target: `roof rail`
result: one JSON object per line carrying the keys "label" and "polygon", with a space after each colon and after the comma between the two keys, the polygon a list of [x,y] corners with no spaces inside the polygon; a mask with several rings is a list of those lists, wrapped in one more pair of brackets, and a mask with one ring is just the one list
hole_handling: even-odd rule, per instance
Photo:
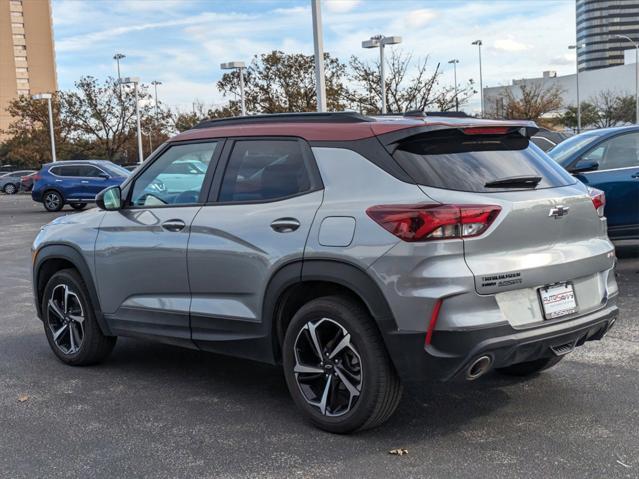
{"label": "roof rail", "polygon": [[404,113],[403,115],[407,117],[422,117],[427,116],[450,117],[454,117],[467,118],[470,116],[464,112],[458,111],[460,112],[452,111],[438,111],[440,112],[432,111],[412,110]]}
{"label": "roof rail", "polygon": [[206,120],[198,124],[192,129],[197,129],[221,126],[233,125],[279,122],[322,122],[345,123],[371,122],[375,120],[356,112],[351,112],[346,111],[342,112],[319,113],[315,112],[291,113],[261,114],[263,115],[243,116]]}

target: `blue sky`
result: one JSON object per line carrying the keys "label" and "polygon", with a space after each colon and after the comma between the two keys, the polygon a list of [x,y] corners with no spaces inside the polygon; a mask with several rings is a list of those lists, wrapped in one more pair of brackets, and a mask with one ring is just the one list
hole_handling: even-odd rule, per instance
{"label": "blue sky", "polygon": [[[163,102],[174,108],[187,110],[196,98],[208,105],[224,103],[224,99],[216,90],[215,83],[221,75],[219,63],[235,60],[251,61],[252,55],[278,49],[287,52],[313,53],[310,0],[290,1],[257,0],[53,0],[53,12],[59,87],[69,89],[80,76],[89,74],[101,78],[117,75],[113,53],[122,52],[128,56],[121,63],[122,75],[140,76],[144,83],[160,79],[159,96]],[[483,41],[484,86],[505,85],[515,78],[538,76],[545,70],[554,70],[561,74],[574,73],[574,53],[566,48],[575,38],[575,0],[412,1],[407,0],[322,0],[325,50],[345,61],[353,54],[373,60],[377,51],[360,49],[361,41],[377,33],[403,36],[403,44],[399,48],[420,58],[428,55],[431,68],[439,62],[445,67],[444,83],[454,83],[448,59],[459,58],[458,81],[478,80],[477,49],[470,43],[480,37]],[[469,107],[478,108],[479,96]]]}

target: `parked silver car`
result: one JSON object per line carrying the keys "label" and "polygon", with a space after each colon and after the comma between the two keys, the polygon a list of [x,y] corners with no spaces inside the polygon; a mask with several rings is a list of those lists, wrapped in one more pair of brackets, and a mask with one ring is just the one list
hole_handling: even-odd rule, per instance
{"label": "parked silver car", "polygon": [[35,172],[34,170],[19,170],[1,174],[0,175],[0,190],[7,194],[11,195],[20,192],[21,177],[24,176],[29,175]]}
{"label": "parked silver car", "polygon": [[[604,337],[617,317],[614,249],[606,234],[606,221],[585,187],[528,140],[538,130],[533,123],[414,116],[370,117],[352,113],[270,115],[210,121],[171,139],[121,185],[106,189],[95,198],[99,209],[59,218],[43,228],[33,243],[33,281],[37,310],[53,352],[66,364],[83,365],[102,361],[111,351],[118,336],[131,336],[282,365],[289,390],[299,409],[319,428],[341,433],[377,426],[388,419],[399,403],[403,380],[474,380],[493,369],[506,374],[529,375],[553,366],[576,347]],[[207,171],[180,191],[170,191],[157,180],[175,165],[197,156]]]}

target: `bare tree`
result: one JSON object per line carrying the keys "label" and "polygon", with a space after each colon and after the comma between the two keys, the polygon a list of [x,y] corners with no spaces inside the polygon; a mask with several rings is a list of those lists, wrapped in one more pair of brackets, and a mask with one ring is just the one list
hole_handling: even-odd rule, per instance
{"label": "bare tree", "polygon": [[[413,59],[412,55],[393,50],[388,61],[385,81],[386,85],[386,100],[389,111],[398,113],[413,110],[423,111],[428,110],[449,111],[455,108],[455,86],[440,87],[440,83],[442,72],[438,63],[431,72],[428,67],[428,57],[416,60],[413,71]],[[350,71],[350,80],[356,86],[346,93],[351,108],[370,114],[378,113],[381,108],[381,87],[379,62],[365,62],[353,55],[349,61]],[[475,92],[472,78],[464,85],[458,85],[458,98],[460,106],[466,103]]]}
{"label": "bare tree", "polygon": [[517,88],[511,87],[503,88],[501,92],[498,96],[487,100],[499,104],[503,104],[503,112],[497,112],[497,116],[503,116],[509,119],[521,119],[532,120],[548,126],[553,123],[552,119],[545,117],[550,113],[557,112],[563,106],[562,93],[562,89],[555,85],[547,86],[540,82],[517,84]]}

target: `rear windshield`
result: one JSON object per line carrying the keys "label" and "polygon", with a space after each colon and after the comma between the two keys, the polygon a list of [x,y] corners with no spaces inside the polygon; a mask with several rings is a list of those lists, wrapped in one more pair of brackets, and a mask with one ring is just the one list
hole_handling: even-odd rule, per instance
{"label": "rear windshield", "polygon": [[442,130],[444,131],[420,134],[400,142],[393,156],[416,182],[422,185],[458,191],[480,192],[512,191],[519,188],[493,187],[485,187],[486,183],[507,178],[532,176],[541,178],[536,188],[551,188],[573,184],[577,181],[538,147],[517,132],[506,135],[467,135],[458,130]]}

